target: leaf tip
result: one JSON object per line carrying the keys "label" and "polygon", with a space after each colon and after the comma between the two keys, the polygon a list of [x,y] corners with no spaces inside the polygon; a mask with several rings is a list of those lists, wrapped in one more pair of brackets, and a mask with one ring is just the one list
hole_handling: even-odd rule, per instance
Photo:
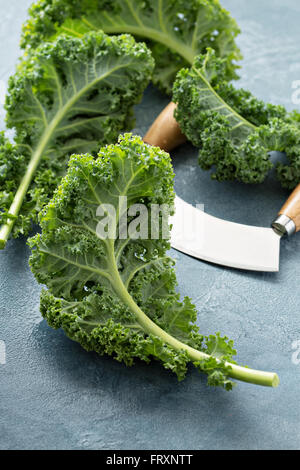
{"label": "leaf tip", "polygon": [[272,382],[272,386],[273,388],[277,388],[280,384],[280,380],[278,375],[275,372],[274,375]]}

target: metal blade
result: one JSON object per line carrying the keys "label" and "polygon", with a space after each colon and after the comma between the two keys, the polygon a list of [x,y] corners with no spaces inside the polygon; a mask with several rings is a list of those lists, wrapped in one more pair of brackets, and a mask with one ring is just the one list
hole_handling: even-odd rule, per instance
{"label": "metal blade", "polygon": [[275,272],[279,271],[280,237],[270,228],[263,228],[238,224],[223,220],[209,215],[184,201],[176,196],[175,204],[176,212],[170,221],[173,226],[171,234],[171,245],[175,249],[196,258],[213,263],[240,269],[258,271]]}

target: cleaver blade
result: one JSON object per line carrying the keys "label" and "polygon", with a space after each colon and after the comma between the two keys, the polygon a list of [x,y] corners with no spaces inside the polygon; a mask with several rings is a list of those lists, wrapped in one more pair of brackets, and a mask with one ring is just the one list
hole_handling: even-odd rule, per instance
{"label": "cleaver blade", "polygon": [[172,226],[171,237],[171,244],[174,249],[196,258],[219,265],[245,270],[271,272],[279,272],[280,244],[281,236],[275,232],[272,228],[264,228],[239,224],[216,218],[189,204],[177,196],[175,197],[175,215],[171,217],[170,222]]}

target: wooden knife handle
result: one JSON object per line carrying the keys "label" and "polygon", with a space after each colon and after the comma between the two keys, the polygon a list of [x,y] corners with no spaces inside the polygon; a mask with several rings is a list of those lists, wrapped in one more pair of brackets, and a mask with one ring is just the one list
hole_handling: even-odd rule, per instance
{"label": "wooden knife handle", "polygon": [[162,149],[168,152],[172,150],[187,140],[185,136],[183,135],[177,122],[174,117],[174,113],[176,106],[172,101],[161,113],[158,117],[154,122],[149,130],[146,134],[144,138],[144,142],[154,146],[160,147]]}
{"label": "wooden knife handle", "polygon": [[296,232],[300,232],[300,184],[299,184],[284,205],[279,214],[278,218],[273,222],[273,228],[281,234],[281,235],[286,234],[291,235]]}

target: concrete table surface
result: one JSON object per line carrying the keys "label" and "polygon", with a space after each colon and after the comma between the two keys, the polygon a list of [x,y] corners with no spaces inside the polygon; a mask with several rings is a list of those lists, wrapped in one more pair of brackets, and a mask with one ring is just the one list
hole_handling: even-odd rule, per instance
{"label": "concrete table surface", "polygon": [[[204,334],[220,331],[235,340],[239,362],[260,369],[278,372],[282,383],[276,391],[239,383],[232,393],[206,387],[204,378],[192,368],[184,382],[178,383],[176,378],[156,363],[147,366],[140,363],[129,369],[109,358],[86,352],[66,337],[63,332],[51,330],[41,318],[39,311],[39,287],[28,267],[29,250],[24,239],[9,242],[6,250],[0,253],[0,340],[6,343],[6,365],[0,364],[0,449],[289,449],[300,449],[300,366],[297,360],[296,342],[300,340],[300,235],[282,243],[280,274],[272,274],[241,272],[207,264],[172,251],[176,260],[180,293],[191,297],[198,308],[198,323]],[[222,0],[223,4],[237,20],[242,30],[238,42],[244,55],[238,86],[247,87],[262,99],[294,109],[292,83],[300,78],[300,3],[296,0]],[[216,183],[197,166],[197,151],[188,144],[173,153],[177,193],[191,203],[203,203],[207,212],[220,217],[247,224],[267,226],[287,196],[272,175],[263,185],[249,186],[233,183]],[[1,91],[14,68],[19,55],[18,44],[21,25],[26,17],[29,0],[0,0],[0,69]],[[137,132],[142,134],[168,100],[150,86],[137,110]],[[3,128],[4,111],[1,103],[0,120]]]}

